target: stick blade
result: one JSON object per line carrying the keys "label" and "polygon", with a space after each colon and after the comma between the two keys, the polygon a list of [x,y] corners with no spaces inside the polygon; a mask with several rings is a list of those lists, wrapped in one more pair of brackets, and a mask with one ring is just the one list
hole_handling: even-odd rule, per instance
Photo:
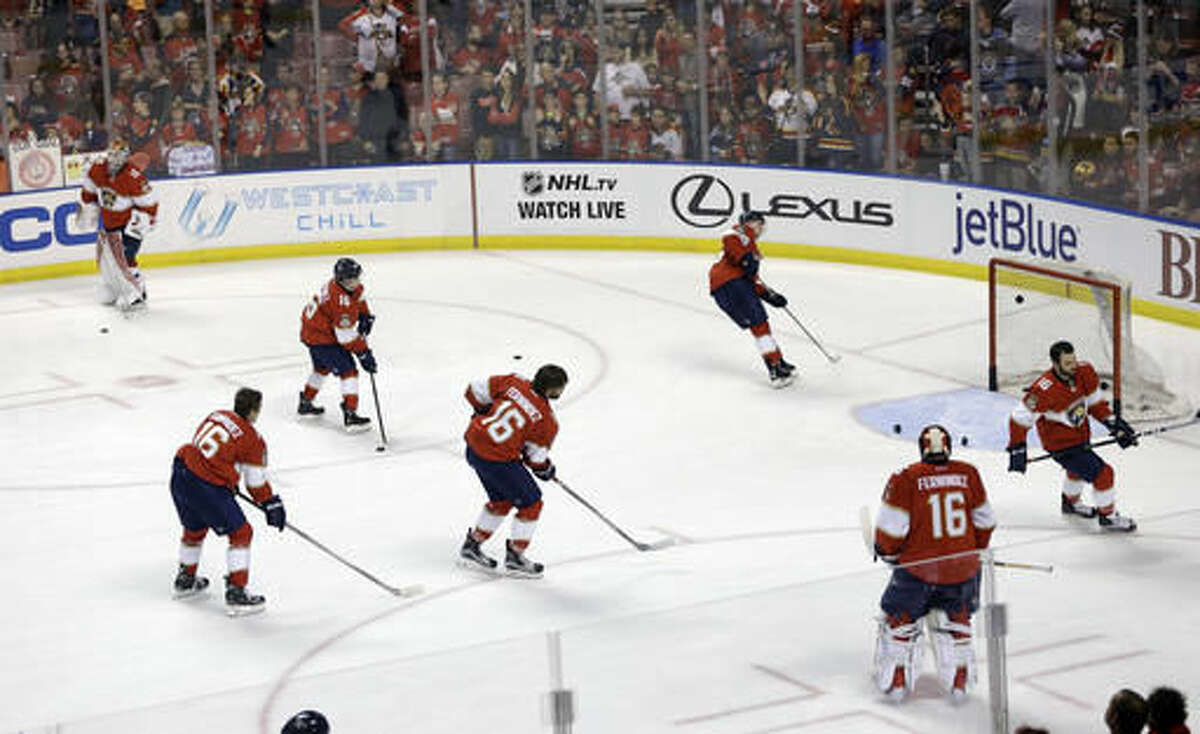
{"label": "stick blade", "polygon": [[418,596],[425,593],[425,586],[418,584],[401,587],[391,587],[389,590],[393,595],[402,598],[410,598]]}
{"label": "stick blade", "polygon": [[676,541],[674,538],[667,538],[651,543],[646,543],[640,542],[635,545],[639,551],[650,551],[661,550],[671,546],[675,545]]}
{"label": "stick blade", "polygon": [[869,556],[874,560],[876,559],[875,551],[873,522],[870,510],[866,504],[859,508],[859,521],[863,544]]}

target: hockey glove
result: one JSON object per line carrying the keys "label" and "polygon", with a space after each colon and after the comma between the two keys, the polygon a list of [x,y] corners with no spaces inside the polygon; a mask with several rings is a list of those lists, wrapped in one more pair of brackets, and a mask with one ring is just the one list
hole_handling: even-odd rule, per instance
{"label": "hockey glove", "polygon": [[1025,473],[1027,465],[1027,448],[1025,443],[1023,442],[1007,447],[1009,459],[1008,471],[1012,472]]}
{"label": "hockey glove", "polygon": [[374,315],[367,313],[359,314],[357,330],[359,334],[366,336],[370,334],[376,317]]}
{"label": "hockey glove", "polygon": [[1137,444],[1137,435],[1131,426],[1122,418],[1118,416],[1114,416],[1103,422],[1120,447],[1124,449]]}
{"label": "hockey glove", "polygon": [[375,373],[377,370],[377,363],[370,349],[368,349],[358,354],[358,358],[363,370],[369,373]]}
{"label": "hockey glove", "polygon": [[277,495],[273,495],[260,505],[266,516],[267,525],[278,528],[282,532],[286,524],[286,512],[281,498]]}
{"label": "hockey glove", "polygon": [[761,299],[770,305],[777,308],[782,308],[786,306],[788,302],[785,296],[768,288],[766,288],[760,296]]}
{"label": "hockey glove", "polygon": [[875,544],[874,551],[876,559],[881,560],[890,565],[896,565],[899,561],[899,554],[892,555],[886,554],[878,544]]}
{"label": "hockey glove", "polygon": [[739,260],[739,265],[742,269],[744,277],[751,278],[756,277],[759,267],[759,261],[753,252],[748,252]]}
{"label": "hockey glove", "polygon": [[547,461],[545,467],[531,467],[534,474],[538,479],[547,482],[552,481],[556,475],[556,468],[552,462]]}

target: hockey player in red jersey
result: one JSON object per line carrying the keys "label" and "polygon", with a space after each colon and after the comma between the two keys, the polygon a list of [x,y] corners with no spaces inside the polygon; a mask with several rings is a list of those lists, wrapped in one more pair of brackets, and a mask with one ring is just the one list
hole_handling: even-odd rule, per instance
{"label": "hockey player in red jersey", "polygon": [[355,354],[364,371],[376,373],[377,363],[366,341],[375,320],[363,296],[364,288],[361,282],[362,267],[352,258],[339,258],[334,267],[334,277],[312,298],[303,311],[300,339],[309,349],[313,369],[300,395],[298,413],[302,416],[315,416],[323,414],[324,408],[312,404],[326,377],[332,372],[338,376],[341,383],[343,422],[346,430],[363,430],[369,427],[370,418],[358,415],[358,374],[354,359]]}
{"label": "hockey player in red jersey", "polygon": [[970,463],[950,459],[952,440],[947,430],[937,424],[926,426],[919,435],[920,460],[893,474],[886,485],[876,524],[875,547],[877,556],[896,565],[880,603],[885,616],[880,625],[875,657],[875,680],[879,689],[896,701],[913,692],[920,669],[921,619],[928,617],[927,630],[932,639],[939,681],[954,700],[961,700],[975,681],[975,662],[971,639],[971,616],[978,606],[980,561],[974,551],[987,548],[996,521],[978,470]]}
{"label": "hockey player in red jersey", "polygon": [[183,529],[179,568],[174,585],[176,598],[184,598],[202,592],[209,584],[208,579],[197,574],[202,544],[209,528],[229,538],[225,599],[228,611],[232,616],[262,611],[265,600],[261,595],[248,593],[250,546],[253,532],[234,496],[240,479],[264,513],[268,524],[282,531],[287,523],[282,499],[274,493],[266,475],[267,451],[265,442],[253,425],[261,412],[262,394],[256,390],[242,387],[235,395],[233,411],[216,410],[203,420],[190,442],[180,447],[175,455],[170,486],[173,500]]}
{"label": "hockey player in red jersey", "polygon": [[515,374],[499,375],[470,383],[464,396],[476,411],[465,434],[467,461],[476,472],[488,496],[474,528],[468,531],[459,553],[464,561],[487,570],[496,569],[497,561],[484,553],[481,546],[497,529],[512,509],[516,511],[506,549],[505,569],[515,576],[540,577],[544,569],[544,564],[528,560],[525,555],[542,508],[541,492],[529,471],[544,482],[554,479],[556,470],[548,454],[559,429],[550,401],[560,398],[567,383],[567,374],[560,366],[548,364],[539,368],[532,382]]}
{"label": "hockey player in red jersey", "polygon": [[[1136,530],[1136,523],[1130,518],[1120,515],[1115,508],[1114,471],[1090,446],[1089,415],[1104,424],[1122,449],[1137,444],[1136,434],[1127,422],[1113,412],[1100,392],[1099,379],[1091,364],[1077,360],[1073,346],[1068,341],[1058,341],[1050,347],[1051,367],[1027,388],[1024,399],[1014,408],[1009,421],[1009,471],[1025,473],[1027,461],[1026,437],[1030,427],[1036,426],[1042,445],[1066,472],[1062,489],[1061,510],[1063,514],[1090,518],[1098,515],[1101,529],[1129,532]],[[1095,507],[1081,502],[1082,490],[1091,483]]]}
{"label": "hockey player in red jersey", "polygon": [[100,229],[97,240],[97,263],[101,272],[102,302],[114,305],[124,312],[145,306],[146,290],[137,262],[137,255],[145,237],[157,222],[158,198],[142,171],[150,161],[144,153],[130,154],[129,145],[119,138],[110,145],[106,160],[93,164],[84,177],[81,192],[81,204],[76,216],[76,228],[87,231],[95,230],[98,220]]}
{"label": "hockey player in red jersey", "polygon": [[777,308],[786,307],[787,299],[764,284],[757,276],[761,255],[757,246],[757,240],[765,229],[765,216],[758,211],[747,211],[740,215],[737,225],[722,236],[722,255],[709,271],[710,293],[720,307],[738,326],[751,332],[767,367],[772,386],[781,387],[791,383],[795,367],[783,359],[781,350],[771,334],[767,316],[760,299]]}

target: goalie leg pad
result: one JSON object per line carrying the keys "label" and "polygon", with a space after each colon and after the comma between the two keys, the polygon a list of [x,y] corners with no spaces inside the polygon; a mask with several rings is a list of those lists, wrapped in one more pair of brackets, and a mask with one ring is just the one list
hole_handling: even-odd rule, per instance
{"label": "goalie leg pad", "polygon": [[[878,690],[899,701],[914,690],[920,667],[922,651],[920,643],[921,631],[920,620],[912,621],[906,615],[901,617],[890,616],[880,619],[874,661],[874,680]],[[903,686],[897,686],[897,670],[902,670]]]}
{"label": "goalie leg pad", "polygon": [[970,617],[970,613],[964,609],[948,614],[945,610],[937,609],[927,617],[927,626],[935,658],[939,682],[943,690],[957,699],[963,697],[976,684],[977,676]]}

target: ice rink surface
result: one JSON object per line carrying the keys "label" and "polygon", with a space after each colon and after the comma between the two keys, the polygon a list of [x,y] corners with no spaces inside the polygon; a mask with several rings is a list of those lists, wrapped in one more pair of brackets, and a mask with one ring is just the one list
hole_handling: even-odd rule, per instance
{"label": "ice rink surface", "polygon": [[[914,424],[895,437],[861,423],[855,411],[893,401],[915,405],[914,422],[941,420],[956,401],[919,399],[985,386],[987,285],[976,281],[814,262],[767,260],[762,274],[843,360],[831,366],[780,311],[770,311],[774,331],[801,378],[786,390],[771,390],[750,336],[738,332],[707,296],[708,255],[457,251],[362,256],[367,297],[378,317],[372,342],[390,447],[377,454],[377,433],[344,434],[334,379],[317,399],[329,412],[318,422],[295,418],[296,397],[310,369],[298,337],[299,311],[330,274],[334,257],[223,264],[149,271],[149,313],[130,321],[95,303],[93,277],[0,287],[0,447],[0,660],[0,732],[275,732],[288,715],[309,706],[328,713],[335,732],[544,732],[542,699],[552,685],[546,632],[561,630],[562,682],[577,695],[576,733],[986,732],[986,679],[964,707],[953,708],[937,693],[929,654],[916,698],[898,707],[878,700],[868,679],[877,605],[888,571],[867,558],[856,517],[861,504],[874,508],[889,473],[917,458]],[[1114,690],[1171,684],[1200,701],[1200,530],[1200,426],[1104,452],[1116,467],[1119,509],[1140,521],[1139,533],[1116,538],[1058,516],[1059,471],[1046,461],[1023,476],[1007,474],[1004,452],[956,445],[956,455],[980,466],[1000,522],[993,544],[1000,559],[1054,564],[1053,575],[999,571],[997,594],[1008,606],[1012,723],[1040,724],[1057,733],[1101,731],[1103,708]],[[269,444],[272,475],[292,523],[391,584],[424,583],[429,593],[412,601],[393,598],[300,539],[267,527],[255,509],[251,586],[269,598],[265,615],[229,620],[219,596],[185,603],[170,599],[180,529],[166,488],[172,454],[210,410],[229,406],[240,384],[266,393],[259,428]],[[469,379],[511,371],[531,373],[547,360],[566,366],[572,380],[556,409],[562,428],[553,453],[561,478],[640,540],[677,539],[673,548],[640,554],[552,484],[529,555],[548,564],[544,580],[490,579],[455,567],[456,551],[484,496],[460,452],[469,409],[461,394]],[[1200,406],[1200,333],[1136,317],[1135,340],[1159,361],[1171,386]],[[226,541],[209,536],[200,568],[220,587]],[[375,416],[366,379],[361,412]]]}

